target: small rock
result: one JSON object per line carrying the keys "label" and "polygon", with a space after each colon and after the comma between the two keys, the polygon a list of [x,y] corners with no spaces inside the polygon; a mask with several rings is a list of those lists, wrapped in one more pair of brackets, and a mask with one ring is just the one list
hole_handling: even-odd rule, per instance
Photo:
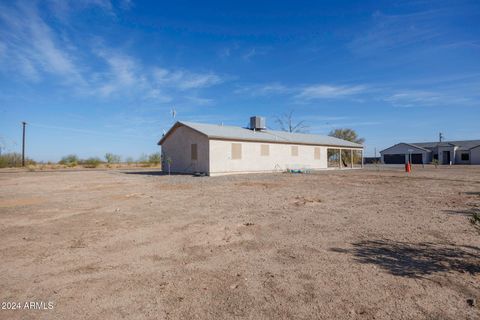
{"label": "small rock", "polygon": [[234,289],[238,288],[238,284],[234,284],[230,286],[230,289]]}
{"label": "small rock", "polygon": [[467,304],[472,307],[476,306],[476,302],[477,302],[475,298],[471,298],[467,299]]}

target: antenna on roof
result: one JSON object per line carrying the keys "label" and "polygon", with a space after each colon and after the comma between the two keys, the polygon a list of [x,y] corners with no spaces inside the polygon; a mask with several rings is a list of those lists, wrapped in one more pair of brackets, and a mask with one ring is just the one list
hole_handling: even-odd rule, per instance
{"label": "antenna on roof", "polygon": [[444,138],[443,134],[440,132],[439,133],[439,142],[442,142]]}
{"label": "antenna on roof", "polygon": [[172,107],[171,110],[171,115],[173,120],[175,120],[176,115],[176,111],[174,107]]}

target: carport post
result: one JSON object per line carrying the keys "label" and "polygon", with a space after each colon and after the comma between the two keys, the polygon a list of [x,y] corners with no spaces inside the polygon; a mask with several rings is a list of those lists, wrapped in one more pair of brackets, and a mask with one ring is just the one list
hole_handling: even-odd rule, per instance
{"label": "carport post", "polygon": [[341,154],[342,149],[339,149],[339,168],[342,169],[342,152]]}
{"label": "carport post", "polygon": [[354,160],[353,153],[353,149],[350,149],[351,157],[351,167],[352,169],[354,165],[353,164]]}
{"label": "carport post", "polygon": [[363,149],[361,151],[361,168],[363,168],[364,164]]}

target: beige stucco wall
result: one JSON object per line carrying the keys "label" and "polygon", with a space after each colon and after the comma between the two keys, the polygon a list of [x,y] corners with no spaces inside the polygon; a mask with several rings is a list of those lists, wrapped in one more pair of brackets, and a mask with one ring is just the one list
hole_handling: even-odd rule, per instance
{"label": "beige stucco wall", "polygon": [[[320,145],[320,159],[315,160],[314,154],[315,146],[270,143],[235,141],[210,140],[209,150],[210,150],[210,175],[238,172],[265,172],[299,168],[320,169],[327,169],[327,147]],[[242,159],[232,159],[232,143],[241,143],[242,147]],[[261,144],[269,144],[269,156],[261,156]],[[292,146],[298,146],[298,156],[292,156],[291,149]]]}
{"label": "beige stucco wall", "polygon": [[[171,166],[171,172],[181,173],[208,172],[209,170],[209,145],[208,138],[204,135],[194,130],[184,126],[180,126],[169,135],[162,145],[162,153],[163,159],[170,157],[172,161]],[[197,144],[197,160],[191,160],[191,144]],[[164,170],[169,170],[166,163],[164,160]]]}

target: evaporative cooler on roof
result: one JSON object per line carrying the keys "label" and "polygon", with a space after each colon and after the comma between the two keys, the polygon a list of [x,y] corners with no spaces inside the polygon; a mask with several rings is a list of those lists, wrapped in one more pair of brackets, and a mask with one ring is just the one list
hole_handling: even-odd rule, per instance
{"label": "evaporative cooler on roof", "polygon": [[253,117],[250,117],[250,129],[253,130],[259,131],[260,130],[265,130],[266,128],[266,121],[264,117],[255,116],[251,116]]}

